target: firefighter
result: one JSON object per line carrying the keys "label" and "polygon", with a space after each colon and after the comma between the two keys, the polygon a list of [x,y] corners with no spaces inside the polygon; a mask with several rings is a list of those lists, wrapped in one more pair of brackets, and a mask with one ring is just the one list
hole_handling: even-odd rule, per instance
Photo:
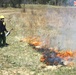
{"label": "firefighter", "polygon": [[6,43],[6,39],[5,32],[8,32],[6,28],[6,25],[4,21],[4,16],[2,14],[0,17],[0,46],[5,46],[9,44]]}

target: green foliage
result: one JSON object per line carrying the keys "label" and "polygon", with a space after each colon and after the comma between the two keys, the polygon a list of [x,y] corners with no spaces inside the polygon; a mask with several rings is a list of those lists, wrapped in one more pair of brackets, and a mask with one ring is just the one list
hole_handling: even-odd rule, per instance
{"label": "green foliage", "polygon": [[22,3],[24,4],[28,3],[29,4],[46,4],[57,5],[61,5],[66,4],[67,0],[0,0],[0,7],[6,7],[10,6],[15,8],[18,7],[20,8]]}

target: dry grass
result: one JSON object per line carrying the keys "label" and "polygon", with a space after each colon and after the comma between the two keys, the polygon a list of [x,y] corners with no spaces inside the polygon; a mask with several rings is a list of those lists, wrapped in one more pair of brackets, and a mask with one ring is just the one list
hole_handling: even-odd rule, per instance
{"label": "dry grass", "polygon": [[[7,24],[7,28],[9,31],[12,27],[14,29],[11,34],[7,37],[7,41],[10,45],[7,47],[0,48],[0,75],[51,75],[49,74],[56,75],[75,75],[76,73],[76,68],[72,68],[72,67],[68,69],[67,67],[63,67],[59,69],[54,70],[52,71],[49,69],[44,70],[44,69],[40,67],[45,64],[43,64],[41,63],[39,59],[40,59],[41,53],[38,52],[33,49],[26,43],[20,42],[21,39],[25,37],[32,36],[40,36],[42,40],[44,40],[49,46],[50,42],[48,42],[50,39],[51,38],[55,39],[56,36],[60,34],[59,29],[59,27],[63,26],[63,23],[61,19],[64,18],[57,14],[59,14],[58,8],[57,10],[56,8],[57,12],[55,12],[55,8],[51,8],[51,11],[49,7],[48,10],[46,6],[39,7],[37,5],[35,9],[35,5],[33,8],[30,8],[30,6],[26,6],[26,12],[22,12],[22,9],[17,9],[9,8],[3,9],[1,8],[0,10],[0,14],[3,14],[5,16],[5,20]],[[57,46],[54,42],[55,47]]]}

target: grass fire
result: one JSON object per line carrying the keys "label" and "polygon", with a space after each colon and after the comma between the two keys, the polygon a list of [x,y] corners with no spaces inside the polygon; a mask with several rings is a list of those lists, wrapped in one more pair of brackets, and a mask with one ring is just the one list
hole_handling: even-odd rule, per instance
{"label": "grass fire", "polygon": [[29,38],[25,38],[19,41],[24,42],[26,42],[36,50],[37,50],[37,51],[42,53],[42,55],[39,60],[47,65],[56,65],[69,66],[74,66],[75,61],[74,63],[73,61],[76,56],[75,57],[75,52],[71,50],[59,50],[52,47],[48,48],[47,49],[47,44],[43,45],[43,43],[44,42],[40,41],[40,38],[34,37],[27,37]]}
{"label": "grass fire", "polygon": [[13,27],[13,29],[10,34],[6,38],[7,43],[10,45],[2,47],[0,47],[0,75],[76,75],[76,41],[76,8],[74,7],[53,6],[46,4],[48,5],[41,5],[25,4],[25,9],[23,8],[13,8],[9,7],[5,8],[0,8],[0,15],[4,15],[7,29],[9,32]]}

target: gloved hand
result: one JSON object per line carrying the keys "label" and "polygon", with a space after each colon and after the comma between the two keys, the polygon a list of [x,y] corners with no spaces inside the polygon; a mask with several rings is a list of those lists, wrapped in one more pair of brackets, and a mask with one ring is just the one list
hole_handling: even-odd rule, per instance
{"label": "gloved hand", "polygon": [[8,31],[5,36],[7,36],[11,33],[9,31]]}
{"label": "gloved hand", "polygon": [[4,33],[0,32],[0,36],[1,35]]}

